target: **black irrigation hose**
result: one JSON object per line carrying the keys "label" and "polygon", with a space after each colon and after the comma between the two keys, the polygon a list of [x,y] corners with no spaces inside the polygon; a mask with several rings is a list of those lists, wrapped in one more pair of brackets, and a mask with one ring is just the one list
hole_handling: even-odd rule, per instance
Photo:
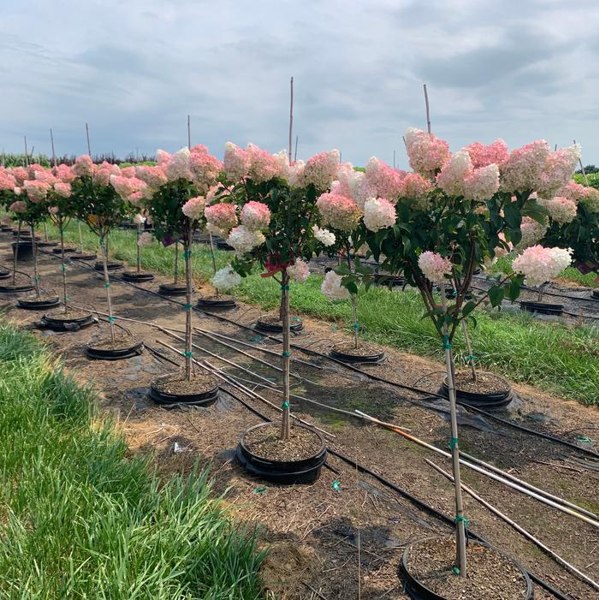
{"label": "black irrigation hose", "polygon": [[[337,360],[326,354],[295,344],[291,344],[292,347],[298,349],[307,354],[328,360],[359,374],[371,380],[423,395],[427,398],[435,398],[446,400],[446,398],[440,394],[419,388],[398,383],[362,370],[354,366]],[[518,430],[564,446],[595,458],[599,458],[599,452],[581,447],[573,443],[558,437],[531,429],[495,415],[479,408],[464,404],[458,401],[458,404],[469,410],[476,412],[504,425]],[[121,283],[181,306],[183,303],[154,291],[124,280],[118,279]],[[204,314],[254,333],[254,329],[221,315],[211,313],[192,307],[194,311]],[[421,408],[438,412],[446,412],[406,399]],[[260,334],[264,337],[282,343],[279,338],[266,334]],[[91,265],[82,264],[81,266],[93,271]],[[60,258],[55,255],[42,250],[45,253],[52,257]]]}

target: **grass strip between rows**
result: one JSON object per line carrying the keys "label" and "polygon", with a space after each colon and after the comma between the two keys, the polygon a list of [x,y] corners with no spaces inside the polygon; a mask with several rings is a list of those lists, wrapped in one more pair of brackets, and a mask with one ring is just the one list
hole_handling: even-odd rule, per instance
{"label": "grass strip between rows", "polygon": [[173,476],[164,482],[155,475],[148,458],[128,458],[126,445],[112,424],[100,421],[94,411],[95,397],[93,389],[79,387],[50,353],[35,338],[0,321],[0,582],[0,598],[148,600],[197,599],[208,600],[261,599],[258,572],[264,554],[256,551],[254,536],[235,528],[217,499],[213,497],[207,472],[197,469],[189,476]]}

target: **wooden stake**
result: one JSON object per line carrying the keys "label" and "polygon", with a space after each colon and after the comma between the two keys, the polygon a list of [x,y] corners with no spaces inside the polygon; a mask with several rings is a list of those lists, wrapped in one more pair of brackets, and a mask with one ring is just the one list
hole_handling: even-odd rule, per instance
{"label": "wooden stake", "polygon": [[27,140],[26,136],[24,136],[24,140],[25,156],[25,166],[28,166],[29,164],[29,156],[28,151]]}
{"label": "wooden stake", "polygon": [[290,433],[290,334],[289,303],[289,283],[290,279],[286,268],[282,271],[281,286],[281,295],[280,318],[282,323],[283,345],[282,361],[283,363],[283,397],[281,431],[281,440],[288,440]]}
{"label": "wooden stake", "polygon": [[185,267],[186,289],[186,304],[185,309],[186,315],[185,338],[185,377],[187,381],[191,381],[192,375],[192,349],[193,341],[192,318],[192,286],[191,255],[192,237],[193,231],[190,221],[184,240],[184,255]]}
{"label": "wooden stake", "polygon": [[296,135],[295,144],[294,158],[294,162],[296,162],[297,161],[297,157],[298,143],[299,136]]}
{"label": "wooden stake", "polygon": [[86,136],[87,142],[88,154],[91,158],[91,148],[90,144],[89,127],[87,122],[85,124]]}
{"label": "wooden stake", "polygon": [[288,149],[288,157],[290,164],[292,161],[292,140],[293,118],[293,106],[294,96],[293,77],[291,77],[290,82],[290,107],[289,126]]}
{"label": "wooden stake", "polygon": [[51,142],[52,158],[53,166],[56,167],[57,165],[55,150],[52,127],[51,129],[50,127],[50,138]]}
{"label": "wooden stake", "polygon": [[431,128],[430,111],[429,102],[426,84],[423,84],[424,93],[426,109],[427,130],[430,135],[431,133]]}

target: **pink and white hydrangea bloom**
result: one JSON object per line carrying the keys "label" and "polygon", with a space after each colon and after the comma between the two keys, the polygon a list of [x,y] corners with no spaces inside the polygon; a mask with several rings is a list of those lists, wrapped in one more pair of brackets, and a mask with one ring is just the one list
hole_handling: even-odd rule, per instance
{"label": "pink and white hydrangea bloom", "polygon": [[149,232],[146,231],[141,233],[138,240],[138,246],[142,247],[150,245],[153,241],[154,239],[153,235]]}
{"label": "pink and white hydrangea bloom", "polygon": [[46,199],[48,192],[50,188],[50,184],[49,184],[44,181],[34,180],[25,180],[23,187],[26,192],[29,199],[32,203],[37,203],[42,202]]}
{"label": "pink and white hydrangea bloom", "polygon": [[406,148],[411,168],[416,172],[422,175],[429,177],[444,167],[450,158],[449,144],[433,135],[418,129],[411,128],[406,131],[405,138]]}
{"label": "pink and white hydrangea bloom", "polygon": [[385,198],[392,202],[396,202],[403,190],[402,183],[406,173],[397,170],[375,157],[371,157],[368,162],[365,169],[365,179],[370,188],[375,190],[375,195],[382,198]]}
{"label": "pink and white hydrangea bloom", "polygon": [[472,162],[467,151],[462,150],[450,156],[451,158],[440,171],[436,178],[437,186],[447,194],[453,196],[464,196],[464,180],[472,173],[473,169]]}
{"label": "pink and white hydrangea bloom", "polygon": [[212,226],[221,232],[228,233],[232,228],[238,224],[236,208],[235,204],[223,203],[211,205],[206,207],[204,212],[207,220],[208,225]]}
{"label": "pink and white hydrangea bloom", "polygon": [[330,192],[353,199],[361,210],[362,210],[367,199],[377,195],[376,189],[367,181],[365,173],[354,170],[352,163],[344,163],[339,166],[337,173],[337,180],[332,183]]}
{"label": "pink and white hydrangea bloom", "polygon": [[190,159],[191,151],[186,147],[185,146],[170,156],[170,159],[164,167],[165,173],[169,182],[177,181],[177,180],[182,179],[190,181],[192,180],[192,173],[190,167]]}
{"label": "pink and white hydrangea bloom", "polygon": [[340,154],[338,150],[331,150],[331,151],[319,153],[309,158],[303,168],[299,182],[303,186],[313,185],[318,190],[322,191],[330,188],[331,184],[336,178],[340,160]]}
{"label": "pink and white hydrangea bloom", "polygon": [[364,214],[363,218],[364,224],[368,230],[374,232],[393,226],[396,220],[396,211],[394,205],[385,198],[372,198],[367,200],[364,206]]}
{"label": "pink and white hydrangea bloom", "polygon": [[519,249],[523,249],[533,245],[543,238],[548,227],[548,223],[541,223],[527,216],[523,216],[520,229],[522,236],[521,240],[517,246]]}
{"label": "pink and white hydrangea bloom", "polygon": [[109,185],[111,176],[115,176],[122,177],[120,168],[116,165],[111,164],[105,161],[99,165],[94,165],[94,167],[92,175],[92,179],[95,184],[106,186]]}
{"label": "pink and white hydrangea bloom", "polygon": [[549,281],[558,275],[567,267],[571,264],[572,258],[572,250],[559,248],[545,248],[539,245],[535,245],[524,250],[519,256],[515,258],[512,264],[512,268],[516,272],[524,274],[526,283],[533,286],[541,285]]}
{"label": "pink and white hydrangea bloom", "polygon": [[335,244],[336,238],[335,234],[327,229],[318,227],[316,224],[312,228],[315,238],[326,247],[329,247]]}
{"label": "pink and white hydrangea bloom", "polygon": [[537,140],[511,152],[507,161],[500,165],[501,181],[501,189],[508,192],[527,191],[535,191],[538,187],[539,181],[547,160],[551,152],[548,143],[544,140]]}
{"label": "pink and white hydrangea bloom", "polygon": [[241,283],[242,279],[238,273],[234,271],[231,265],[227,265],[226,267],[222,268],[215,273],[211,281],[215,288],[220,291],[227,291],[237,286]]}
{"label": "pink and white hydrangea bloom", "polygon": [[[141,198],[147,187],[146,183],[136,177],[124,177],[121,175],[113,175],[115,174],[109,176],[109,181],[119,196],[125,200],[136,200],[136,198]],[[140,196],[133,196],[137,194]]]}
{"label": "pink and white hydrangea bloom", "polygon": [[231,230],[227,239],[227,243],[234,248],[238,254],[243,254],[249,252],[256,247],[262,244],[266,239],[262,232],[249,229],[243,225],[239,225]]}
{"label": "pink and white hydrangea bloom", "polygon": [[258,230],[262,230],[268,227],[271,219],[271,212],[268,206],[262,202],[254,201],[248,201],[243,207],[240,214],[240,223],[252,231]]}
{"label": "pink and white hydrangea bloom", "polygon": [[73,172],[76,176],[92,176],[94,168],[94,163],[89,155],[82,155],[77,157],[75,163],[72,168]]}
{"label": "pink and white hydrangea bloom", "polygon": [[146,222],[145,221],[146,219],[142,214],[138,213],[133,218],[133,223],[137,225],[141,225]]}
{"label": "pink and white hydrangea bloom", "polygon": [[329,299],[333,301],[342,300],[348,300],[351,296],[347,288],[341,285],[342,277],[333,271],[332,270],[326,273],[321,288],[321,292]]}
{"label": "pink and white hydrangea bloom", "polygon": [[499,189],[500,182],[499,175],[499,168],[497,164],[491,164],[489,165],[475,169],[466,176],[463,183],[464,198],[467,200],[484,201],[492,197]]}
{"label": "pink and white hydrangea bloom", "polygon": [[206,205],[206,200],[204,196],[200,196],[190,198],[183,206],[182,209],[183,214],[188,218],[192,220],[199,220],[204,214],[205,209]]}
{"label": "pink and white hydrangea bloom", "polygon": [[250,156],[247,151],[231,142],[227,142],[225,146],[225,151],[223,163],[224,171],[228,179],[233,182],[236,182],[241,180],[247,176],[250,166]]}
{"label": "pink and white hydrangea bloom", "polygon": [[189,168],[194,182],[203,193],[216,183],[223,167],[222,162],[218,159],[210,154],[205,146],[199,145],[193,147],[190,152],[189,161]]}
{"label": "pink and white hydrangea bloom", "polygon": [[25,202],[20,200],[13,202],[7,209],[17,214],[21,214],[27,211],[27,206]]}
{"label": "pink and white hydrangea bloom", "polygon": [[318,199],[316,205],[320,212],[324,224],[343,231],[351,231],[355,229],[361,216],[361,211],[355,202],[350,198],[338,194],[330,193],[324,193]]}
{"label": "pink and white hydrangea bloom", "polygon": [[15,167],[10,170],[11,174],[15,179],[18,186],[22,186],[25,180],[29,179],[29,172],[23,167]]}
{"label": "pink and white hydrangea bloom", "polygon": [[136,167],[136,177],[145,182],[149,190],[155,192],[168,181],[165,172],[161,166],[150,166],[142,165]]}
{"label": "pink and white hydrangea bloom", "polygon": [[553,196],[564,186],[571,180],[581,155],[579,146],[575,145],[570,147],[561,149],[550,153],[547,157],[536,188],[539,194],[546,198]]}
{"label": "pink and white hydrangea bloom", "polygon": [[0,190],[13,190],[17,183],[15,177],[10,173],[4,169],[0,169]]}
{"label": "pink and white hydrangea bloom", "polygon": [[418,257],[418,265],[422,272],[428,280],[434,283],[441,284],[447,281],[446,277],[452,274],[452,264],[450,259],[442,256],[435,252],[429,251],[425,251]]}
{"label": "pink and white hydrangea bloom", "polygon": [[253,144],[248,144],[246,152],[249,157],[249,167],[247,176],[257,183],[263,183],[281,175],[281,163],[279,157],[264,150]]}
{"label": "pink and white hydrangea bloom", "polygon": [[547,210],[551,219],[560,224],[564,224],[572,222],[576,216],[577,212],[577,205],[575,201],[569,198],[561,196],[557,196],[550,199],[545,199],[541,198],[536,201]]}
{"label": "pink and white hydrangea bloom", "polygon": [[75,177],[75,173],[73,171],[72,167],[62,163],[53,168],[53,172],[58,179],[65,183],[71,183]]}
{"label": "pink and white hydrangea bloom", "polygon": [[67,198],[71,196],[72,192],[71,184],[66,182],[58,181],[53,186],[54,191],[59,197]]}
{"label": "pink and white hydrangea bloom", "polygon": [[295,260],[293,265],[287,267],[287,272],[292,280],[300,282],[305,282],[310,274],[309,266],[307,262],[299,258]]}
{"label": "pink and white hydrangea bloom", "polygon": [[485,145],[479,142],[475,142],[467,146],[465,149],[469,154],[475,169],[481,168],[493,164],[500,165],[507,161],[509,157],[509,152],[507,144],[502,139],[498,139],[489,145]]}

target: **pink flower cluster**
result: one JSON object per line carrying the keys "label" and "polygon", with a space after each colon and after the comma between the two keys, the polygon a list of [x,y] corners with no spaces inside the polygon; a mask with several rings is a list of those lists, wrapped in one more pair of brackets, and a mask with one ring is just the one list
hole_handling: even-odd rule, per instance
{"label": "pink flower cluster", "polygon": [[240,222],[251,231],[266,229],[270,222],[271,216],[271,212],[267,205],[261,202],[254,201],[250,201],[243,206],[240,215]]}
{"label": "pink flower cluster", "polygon": [[466,200],[483,201],[489,199],[499,190],[500,180],[500,174],[498,164],[489,164],[489,165],[474,169],[464,178],[464,196]]}
{"label": "pink flower cluster", "polygon": [[577,144],[570,147],[561,149],[550,153],[546,160],[541,173],[537,187],[537,192],[544,197],[549,197],[557,193],[559,189],[568,184],[570,181],[580,158],[580,148]]}
{"label": "pink flower cluster", "polygon": [[480,168],[493,164],[500,165],[507,161],[509,154],[508,146],[503,140],[499,139],[489,145],[485,145],[479,142],[475,142],[464,148],[469,154],[474,168]]}
{"label": "pink flower cluster", "polygon": [[543,238],[548,227],[548,223],[541,223],[527,216],[523,216],[520,228],[522,236],[521,240],[517,246],[520,249],[526,248],[535,244]]}
{"label": "pink flower cluster", "polygon": [[199,220],[204,215],[204,211],[206,206],[206,201],[205,197],[201,196],[197,196],[189,199],[183,206],[182,211],[185,216],[193,221],[194,220]]}
{"label": "pink flower cluster", "polygon": [[223,164],[224,166],[224,171],[229,181],[236,182],[245,178],[249,170],[250,164],[250,157],[246,151],[238,146],[231,142],[227,142],[225,146],[225,151]]}
{"label": "pink flower cluster", "polygon": [[298,179],[298,183],[302,186],[314,185],[317,190],[322,191],[329,189],[332,183],[336,178],[340,159],[339,150],[333,150],[331,151],[319,153],[311,157],[306,163]]}
{"label": "pink flower cluster", "polygon": [[121,198],[134,204],[136,204],[142,196],[148,187],[145,182],[135,177],[124,177],[121,175],[113,175],[115,174],[109,176],[109,182]]}
{"label": "pink flower cluster", "polygon": [[84,176],[92,176],[94,169],[94,163],[89,155],[82,155],[77,158],[73,167],[72,167],[74,175],[79,177]]}
{"label": "pink flower cluster", "polygon": [[554,278],[562,272],[565,268],[571,264],[572,258],[572,250],[559,248],[545,248],[539,245],[535,245],[526,249],[513,261],[512,266],[513,270],[525,275],[527,283],[534,286],[542,284]]}
{"label": "pink flower cluster", "polygon": [[264,150],[253,144],[249,144],[246,150],[249,160],[248,177],[256,183],[260,183],[268,181],[276,177],[281,176],[281,169],[282,165],[279,157]]}
{"label": "pink flower cluster", "polygon": [[365,203],[368,198],[378,195],[373,186],[369,183],[364,173],[354,169],[352,164],[347,162],[340,165],[337,172],[337,178],[331,185],[331,193],[339,194],[346,197],[353,199],[360,209],[363,209]]}
{"label": "pink flower cluster", "polygon": [[376,196],[387,199],[395,203],[404,190],[402,184],[406,173],[397,170],[375,157],[371,157],[368,162],[365,169],[365,180],[372,190],[374,190]]}
{"label": "pink flower cluster", "polygon": [[561,196],[557,196],[549,199],[538,199],[538,203],[547,210],[551,219],[560,224],[564,224],[572,222],[576,216],[577,212],[577,205],[575,201],[569,198]]}
{"label": "pink flower cluster", "polygon": [[8,210],[13,212],[19,214],[25,213],[27,209],[27,206],[25,202],[20,200],[18,200],[14,202],[8,207]]}
{"label": "pink flower cluster", "polygon": [[386,199],[382,198],[372,198],[367,200],[364,206],[364,214],[363,218],[364,224],[368,230],[375,232],[381,229],[385,229],[394,225],[396,220],[396,211],[394,205]]}
{"label": "pink flower cluster", "polygon": [[316,205],[322,217],[323,224],[328,225],[336,229],[344,231],[351,231],[355,229],[359,222],[361,215],[361,211],[355,202],[350,198],[334,193],[324,193],[318,199]]}
{"label": "pink flower cluster", "polygon": [[199,145],[191,148],[189,158],[189,167],[194,183],[199,187],[202,192],[205,192],[216,183],[223,167],[222,162],[210,154],[205,146]]}
{"label": "pink flower cluster", "polygon": [[335,234],[327,229],[321,228],[316,225],[314,225],[312,229],[315,238],[326,247],[329,247],[335,244],[336,238]]}
{"label": "pink flower cluster", "polygon": [[234,248],[237,253],[241,254],[249,252],[256,247],[264,243],[266,237],[258,230],[251,230],[242,224],[232,229],[227,239],[227,243]]}
{"label": "pink flower cluster", "polygon": [[72,192],[71,185],[70,183],[61,181],[57,181],[59,182],[54,183],[53,187],[54,191],[57,195],[61,197],[66,198],[70,197]]}
{"label": "pink flower cluster", "polygon": [[75,177],[75,174],[73,170],[70,166],[64,164],[60,164],[53,168],[53,172],[56,178],[65,183],[71,183]]}
{"label": "pink flower cluster", "polygon": [[137,178],[145,182],[150,192],[155,192],[168,181],[165,172],[161,166],[137,166],[135,170],[135,174]]}
{"label": "pink flower cluster", "polygon": [[205,209],[205,214],[208,224],[215,228],[219,231],[226,235],[231,229],[237,225],[238,221],[235,204],[223,203],[207,206]]}
{"label": "pink flower cluster", "polygon": [[415,207],[423,210],[427,208],[429,203],[428,198],[428,194],[433,188],[431,182],[417,173],[408,173],[403,180],[401,195],[401,197],[412,200]]}
{"label": "pink flower cluster", "polygon": [[447,194],[453,196],[462,196],[467,200],[483,201],[489,198],[499,190],[499,167],[495,164],[491,164],[475,169],[469,154],[467,150],[461,150],[453,155],[437,176],[436,181],[438,186]]}
{"label": "pink flower cluster", "polygon": [[449,146],[447,142],[438,138],[432,134],[413,128],[409,128],[405,135],[405,142],[410,166],[416,172],[429,177],[441,169],[447,163],[450,158]]}
{"label": "pink flower cluster", "polygon": [[0,168],[0,190],[13,190],[17,183],[15,177],[11,173],[4,169]]}
{"label": "pink flower cluster", "polygon": [[287,272],[292,280],[300,282],[305,282],[309,276],[310,272],[308,263],[303,260],[298,258],[295,261],[293,265],[287,267]]}
{"label": "pink flower cluster", "polygon": [[47,195],[50,188],[50,185],[44,181],[34,180],[25,180],[23,187],[27,194],[28,199],[33,203],[39,203],[45,201]]}
{"label": "pink flower cluster", "polygon": [[440,284],[445,282],[447,276],[451,275],[452,269],[452,264],[450,259],[444,257],[437,253],[430,251],[425,251],[418,257],[418,266],[427,279],[434,283]]}

